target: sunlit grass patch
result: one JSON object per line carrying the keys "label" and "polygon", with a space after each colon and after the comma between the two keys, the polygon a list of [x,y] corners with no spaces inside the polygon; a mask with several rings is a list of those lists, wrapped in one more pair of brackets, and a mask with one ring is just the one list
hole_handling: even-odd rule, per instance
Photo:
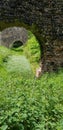
{"label": "sunlit grass patch", "polygon": [[6,68],[9,73],[14,73],[18,74],[18,73],[25,76],[26,74],[26,76],[30,74],[31,76],[32,72],[29,61],[27,60],[25,56],[15,55],[17,56],[14,55],[12,56],[10,56],[6,64],[5,65]]}

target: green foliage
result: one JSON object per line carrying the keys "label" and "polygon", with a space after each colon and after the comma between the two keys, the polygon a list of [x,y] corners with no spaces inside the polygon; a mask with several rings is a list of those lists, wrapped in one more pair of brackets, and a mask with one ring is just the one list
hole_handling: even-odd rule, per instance
{"label": "green foliage", "polygon": [[37,80],[34,76],[30,78],[18,76],[18,72],[17,71],[17,76],[15,73],[10,75],[8,73],[8,77],[6,79],[0,78],[0,129],[3,130],[16,130],[48,130],[63,130],[63,122],[62,124],[63,116],[63,77],[63,73],[48,75],[50,74],[46,74],[41,78]]}
{"label": "green foliage", "polygon": [[2,63],[5,62],[8,57],[10,54],[10,50],[9,50],[6,48],[2,46],[0,46],[0,65],[4,64]]}
{"label": "green foliage", "polygon": [[[41,78],[37,79],[36,78],[32,72],[31,69],[30,64],[31,63],[33,67],[31,67],[35,70],[38,64],[40,56],[40,52],[39,45],[34,36],[30,34],[29,37],[29,39],[25,46],[19,48],[14,50],[10,50],[4,47],[0,47],[0,130],[63,130],[63,73],[62,69],[59,73],[55,74],[56,73],[47,74],[49,73],[44,74]],[[28,61],[26,58],[26,57],[29,59]],[[29,62],[30,59],[30,63]]]}
{"label": "green foliage", "polygon": [[34,35],[29,31],[28,33],[29,35],[28,36],[28,40],[25,45],[20,47],[16,49],[13,49],[22,55],[24,55],[28,58],[26,59],[30,59],[28,60],[30,61],[33,72],[35,72],[36,67],[38,67],[40,60],[40,47],[38,42]]}
{"label": "green foliage", "polygon": [[12,73],[16,73],[17,74],[18,73],[25,76],[29,75],[33,74],[32,73],[29,61],[27,60],[25,56],[15,55],[17,56],[14,55],[9,57],[7,62],[6,62],[5,66],[8,72]]}

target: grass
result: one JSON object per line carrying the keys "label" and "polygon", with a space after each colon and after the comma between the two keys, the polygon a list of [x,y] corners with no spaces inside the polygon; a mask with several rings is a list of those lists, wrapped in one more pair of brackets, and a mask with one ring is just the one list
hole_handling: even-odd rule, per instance
{"label": "grass", "polygon": [[27,42],[24,46],[22,46],[16,49],[13,50],[18,52],[16,53],[20,53],[18,54],[26,56],[27,59],[29,59],[30,64],[33,71],[35,74],[35,70],[37,66],[38,68],[40,61],[40,48],[39,44],[34,35],[30,32],[29,33],[29,38]]}
{"label": "grass", "polygon": [[47,74],[49,73],[44,74],[41,78],[37,79],[36,80],[35,74],[35,70],[38,65],[38,64],[40,61],[40,54],[39,45],[34,36],[29,35],[29,39],[25,46],[23,46],[17,49],[11,50],[4,47],[0,47],[0,130],[63,130],[63,70],[62,70],[57,73],[53,73]]}

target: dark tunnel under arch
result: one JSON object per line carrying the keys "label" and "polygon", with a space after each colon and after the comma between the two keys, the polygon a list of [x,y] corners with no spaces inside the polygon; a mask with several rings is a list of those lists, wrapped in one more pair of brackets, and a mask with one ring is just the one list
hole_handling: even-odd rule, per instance
{"label": "dark tunnel under arch", "polygon": [[23,46],[23,42],[22,42],[18,40],[18,41],[13,42],[11,49],[12,48],[17,48],[21,46]]}

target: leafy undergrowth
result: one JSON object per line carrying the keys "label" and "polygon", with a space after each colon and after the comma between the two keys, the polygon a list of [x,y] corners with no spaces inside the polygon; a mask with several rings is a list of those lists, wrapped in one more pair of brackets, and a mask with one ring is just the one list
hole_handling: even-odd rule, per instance
{"label": "leafy undergrowth", "polygon": [[3,74],[7,75],[3,77],[2,78],[0,74],[0,130],[63,130],[63,73],[61,72],[60,72],[57,74],[44,74],[40,79],[36,79],[34,76],[30,77],[25,77],[25,78],[20,76],[18,72],[17,71],[17,75],[15,72],[10,74],[8,73],[6,74],[3,70]]}
{"label": "leafy undergrowth", "polygon": [[[48,73],[44,74],[41,78],[37,79],[36,78],[32,72],[30,65],[31,62],[33,66],[34,64],[34,68],[32,67],[35,71],[35,68],[38,64],[39,60],[39,54],[41,53],[35,50],[35,54],[34,51],[35,46],[36,48],[36,43],[34,48],[33,44],[32,46],[30,42],[33,42],[36,39],[33,37],[28,40],[29,43],[23,47],[19,48],[16,50],[10,50],[4,47],[0,47],[0,130],[63,130],[63,72],[62,70],[57,73],[58,74],[53,73],[49,74]],[[26,58],[27,56],[30,60],[30,64],[29,62]],[[25,55],[26,55],[26,57],[22,56]],[[37,46],[38,48],[38,43]],[[38,57],[38,60],[35,59],[37,59]]]}

